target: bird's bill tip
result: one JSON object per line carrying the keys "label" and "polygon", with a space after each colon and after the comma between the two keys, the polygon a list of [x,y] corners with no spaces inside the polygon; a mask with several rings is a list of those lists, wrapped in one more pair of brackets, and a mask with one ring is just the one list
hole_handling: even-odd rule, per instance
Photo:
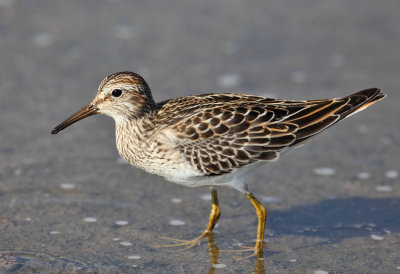
{"label": "bird's bill tip", "polygon": [[86,105],[57,126],[51,131],[51,134],[56,134],[67,127],[80,120],[85,118],[99,113],[99,109],[96,107],[91,103]]}

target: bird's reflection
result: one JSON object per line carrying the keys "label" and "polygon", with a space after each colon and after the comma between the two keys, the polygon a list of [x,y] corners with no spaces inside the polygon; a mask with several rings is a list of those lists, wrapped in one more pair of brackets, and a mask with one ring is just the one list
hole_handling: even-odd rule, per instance
{"label": "bird's reflection", "polygon": [[[214,240],[214,233],[208,233],[206,236],[210,257],[210,263],[211,265],[209,270],[208,273],[211,274],[215,273],[215,269],[220,265],[218,261],[219,258],[220,250],[217,246]],[[264,262],[264,258],[263,254],[259,254],[261,255],[256,256],[256,263],[254,268],[253,273],[259,274],[261,273],[265,273]]]}

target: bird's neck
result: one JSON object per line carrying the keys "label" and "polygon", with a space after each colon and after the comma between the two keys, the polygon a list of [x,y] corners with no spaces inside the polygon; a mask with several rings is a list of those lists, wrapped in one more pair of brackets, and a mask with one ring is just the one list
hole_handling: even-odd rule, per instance
{"label": "bird's neck", "polygon": [[128,162],[136,166],[140,158],[146,157],[147,150],[150,142],[153,131],[152,120],[148,115],[138,118],[126,120],[116,120],[116,144],[119,152],[122,157]]}

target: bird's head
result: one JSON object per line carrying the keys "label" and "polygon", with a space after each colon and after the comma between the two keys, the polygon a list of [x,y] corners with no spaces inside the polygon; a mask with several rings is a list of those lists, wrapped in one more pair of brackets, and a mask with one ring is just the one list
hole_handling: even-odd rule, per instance
{"label": "bird's head", "polygon": [[97,114],[104,114],[113,118],[118,123],[141,117],[155,108],[155,103],[152,97],[150,89],[144,79],[139,75],[132,72],[119,72],[106,77],[99,86],[97,94],[93,100],[53,129],[51,133],[56,134],[70,125],[84,118]]}

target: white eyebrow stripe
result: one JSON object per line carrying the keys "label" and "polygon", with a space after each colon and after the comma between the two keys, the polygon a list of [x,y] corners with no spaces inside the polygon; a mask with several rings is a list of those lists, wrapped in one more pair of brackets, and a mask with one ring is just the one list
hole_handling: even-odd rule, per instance
{"label": "white eyebrow stripe", "polygon": [[123,83],[117,85],[117,87],[119,87],[123,89],[129,90],[133,89],[137,89],[139,87],[135,84],[121,84]]}
{"label": "white eyebrow stripe", "polygon": [[117,89],[126,90],[136,90],[138,89],[138,85],[134,84],[127,84],[121,83],[119,84],[113,85],[111,90],[110,86],[109,89],[108,87],[105,93],[107,93],[111,94],[113,90]]}

